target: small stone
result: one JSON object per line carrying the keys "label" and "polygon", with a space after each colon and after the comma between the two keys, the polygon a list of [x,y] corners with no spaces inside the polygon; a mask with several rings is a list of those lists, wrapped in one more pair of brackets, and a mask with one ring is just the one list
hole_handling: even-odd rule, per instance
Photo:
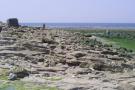
{"label": "small stone", "polygon": [[67,60],[66,63],[70,66],[79,66],[81,62],[77,60],[71,59],[73,60]]}
{"label": "small stone", "polygon": [[25,69],[24,68],[15,66],[15,67],[10,70],[11,76],[14,75],[18,76],[15,78],[23,78],[27,76],[29,76],[29,72]]}
{"label": "small stone", "polygon": [[53,40],[46,38],[42,38],[42,43],[55,44],[56,44],[58,43]]}
{"label": "small stone", "polygon": [[10,73],[8,79],[11,80],[16,80],[17,79],[17,75],[13,73]]}
{"label": "small stone", "polygon": [[85,52],[78,51],[76,51],[70,54],[76,57],[77,58],[79,58],[87,55],[86,54]]}
{"label": "small stone", "polygon": [[112,55],[118,55],[118,53],[117,52],[109,51],[102,51],[101,54],[105,54]]}
{"label": "small stone", "polygon": [[56,45],[50,45],[50,49],[53,50],[56,48]]}
{"label": "small stone", "polygon": [[38,60],[38,62],[42,62],[46,61],[42,58]]}

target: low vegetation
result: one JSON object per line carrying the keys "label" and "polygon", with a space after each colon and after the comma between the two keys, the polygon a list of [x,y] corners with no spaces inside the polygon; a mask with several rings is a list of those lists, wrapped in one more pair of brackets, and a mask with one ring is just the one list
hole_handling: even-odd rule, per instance
{"label": "low vegetation", "polygon": [[[85,35],[94,35],[101,38],[105,40],[109,43],[110,43],[115,46],[116,45],[119,47],[126,48],[131,51],[135,51],[135,30],[74,30],[70,32],[80,32]],[[87,42],[82,42],[88,45],[89,43],[90,45],[89,41],[85,40]],[[93,42],[92,43],[94,46]]]}
{"label": "low vegetation", "polygon": [[59,90],[55,87],[49,87],[45,85],[39,85],[37,84],[33,85],[33,83],[25,83],[18,81],[14,81],[16,82],[3,82],[0,86],[0,90]]}

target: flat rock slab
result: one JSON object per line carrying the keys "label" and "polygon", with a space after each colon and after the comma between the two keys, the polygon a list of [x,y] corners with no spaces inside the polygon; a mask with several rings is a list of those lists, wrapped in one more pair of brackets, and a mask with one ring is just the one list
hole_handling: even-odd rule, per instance
{"label": "flat rock slab", "polygon": [[45,67],[43,68],[37,68],[37,71],[45,71],[56,72],[61,71],[65,71],[65,68],[53,67]]}
{"label": "flat rock slab", "polygon": [[0,51],[0,54],[4,54],[2,53],[7,54],[19,54],[30,55],[42,53],[44,52],[39,52],[26,50],[19,51],[15,51],[3,50],[4,51]]}

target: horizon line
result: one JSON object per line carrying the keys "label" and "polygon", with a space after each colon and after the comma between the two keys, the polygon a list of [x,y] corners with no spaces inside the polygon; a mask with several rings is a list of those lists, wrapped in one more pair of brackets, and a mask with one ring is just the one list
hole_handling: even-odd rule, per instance
{"label": "horizon line", "polygon": [[70,24],[75,23],[87,23],[85,24],[89,23],[92,23],[103,24],[101,23],[106,24],[135,24],[135,22],[18,22],[21,23],[70,23],[68,24],[72,23]]}

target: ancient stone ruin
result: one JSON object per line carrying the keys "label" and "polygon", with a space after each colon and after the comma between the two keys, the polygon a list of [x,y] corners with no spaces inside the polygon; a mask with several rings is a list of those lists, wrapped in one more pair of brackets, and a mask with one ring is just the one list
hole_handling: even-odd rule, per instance
{"label": "ancient stone ruin", "polygon": [[7,23],[8,27],[19,27],[18,19],[16,18],[11,18],[7,20]]}

